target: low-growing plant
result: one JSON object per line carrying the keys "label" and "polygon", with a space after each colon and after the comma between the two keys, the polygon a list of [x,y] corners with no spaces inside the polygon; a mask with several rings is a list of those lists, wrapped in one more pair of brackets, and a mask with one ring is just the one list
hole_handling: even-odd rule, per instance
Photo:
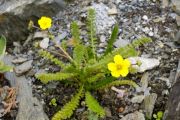
{"label": "low-growing plant", "polygon": [[53,100],[52,98],[49,104],[49,105],[57,107],[55,106],[57,106],[57,102],[56,98],[53,98]]}
{"label": "low-growing plant", "polygon": [[156,120],[162,120],[163,118],[163,112],[162,111],[158,111],[157,114],[153,114],[153,118]]}
{"label": "low-growing plant", "polygon": [[0,73],[3,73],[11,70],[12,68],[12,67],[5,65],[3,61],[2,60],[2,59],[4,56],[6,48],[6,38],[4,36],[0,36]]}
{"label": "low-growing plant", "polygon": [[72,55],[67,52],[65,47],[58,45],[63,54],[64,58],[65,58],[70,62],[64,62],[64,60],[59,58],[59,59],[49,52],[45,50],[40,50],[40,55],[46,58],[61,68],[60,72],[52,73],[42,73],[35,76],[45,84],[52,81],[69,81],[69,83],[79,88],[76,93],[69,102],[65,104],[63,108],[55,114],[52,118],[52,120],[58,120],[70,118],[74,111],[78,106],[81,99],[85,98],[85,103],[89,110],[95,113],[100,117],[105,117],[105,112],[103,108],[94,97],[90,92],[93,91],[113,86],[118,85],[129,85],[135,88],[139,86],[134,81],[130,80],[118,80],[118,79],[126,76],[129,72],[131,66],[130,62],[127,58],[133,56],[137,56],[139,51],[135,51],[137,47],[151,41],[151,38],[143,37],[140,39],[135,40],[130,44],[124,47],[114,49],[113,45],[118,35],[118,25],[115,25],[112,31],[112,33],[108,41],[108,45],[103,55],[97,55],[97,43],[98,43],[96,35],[95,16],[95,12],[92,8],[88,11],[87,22],[87,26],[88,34],[89,38],[88,45],[84,45],[82,40],[80,38],[80,31],[76,21],[71,23],[71,31],[73,43],[73,53]]}

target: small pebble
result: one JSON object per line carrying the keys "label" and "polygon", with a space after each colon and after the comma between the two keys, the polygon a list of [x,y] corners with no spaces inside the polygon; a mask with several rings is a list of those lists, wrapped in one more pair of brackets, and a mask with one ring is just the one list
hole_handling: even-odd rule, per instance
{"label": "small pebble", "polygon": [[46,49],[48,48],[49,44],[49,38],[45,38],[39,43],[41,44],[39,44],[41,48]]}
{"label": "small pebble", "polygon": [[124,107],[120,107],[116,110],[120,113],[121,113],[126,109]]}
{"label": "small pebble", "polygon": [[147,21],[148,20],[148,16],[146,15],[145,14],[142,18]]}
{"label": "small pebble", "polygon": [[154,37],[154,33],[151,31],[147,34],[152,37],[153,35]]}

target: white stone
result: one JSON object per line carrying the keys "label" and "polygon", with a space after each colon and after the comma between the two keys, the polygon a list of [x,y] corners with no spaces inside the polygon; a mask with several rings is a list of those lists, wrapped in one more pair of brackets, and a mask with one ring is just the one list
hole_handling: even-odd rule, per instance
{"label": "white stone", "polygon": [[151,31],[147,34],[152,37],[153,35],[154,37],[154,33]]}
{"label": "white stone", "polygon": [[159,66],[160,62],[158,59],[150,58],[136,57],[132,57],[128,58],[130,61],[133,61],[133,64],[135,60],[137,64],[138,63],[140,62],[142,64],[138,66],[136,64],[136,67],[137,71],[141,73],[146,71],[147,70],[153,69],[154,68],[158,66]]}
{"label": "white stone", "polygon": [[146,15],[145,14],[142,18],[147,21],[148,20],[148,16]]}
{"label": "white stone", "polygon": [[45,38],[39,43],[41,44],[39,44],[41,48],[46,49],[48,48],[49,44],[49,38]]}
{"label": "white stone", "polygon": [[169,0],[162,0],[162,8],[164,8],[168,7],[169,3]]}
{"label": "white stone", "polygon": [[102,35],[100,37],[100,42],[104,43],[105,41],[106,43],[106,36]]}
{"label": "white stone", "polygon": [[118,4],[123,1],[119,0],[116,0],[116,4]]}
{"label": "white stone", "polygon": [[119,120],[145,120],[144,114],[140,112],[136,111],[133,113],[127,114],[126,116]]}
{"label": "white stone", "polygon": [[143,99],[144,101],[145,96],[143,95],[138,95],[134,97],[131,99],[132,104],[133,103],[142,103]]}
{"label": "white stone", "polygon": [[176,19],[177,25],[180,26],[180,16],[178,15],[177,14]]}
{"label": "white stone", "polygon": [[39,38],[43,38],[48,37],[48,32],[46,31],[38,31],[40,32],[35,32],[33,37],[34,39]]}
{"label": "white stone", "polygon": [[147,27],[146,27],[141,30],[147,34],[148,32],[149,34],[150,29]]}
{"label": "white stone", "polygon": [[115,47],[120,48],[118,47],[123,47],[129,44],[131,42],[129,40],[125,40],[120,37],[119,38],[114,44]]}
{"label": "white stone", "polygon": [[115,7],[113,8],[108,10],[108,14],[111,15],[116,15],[118,13],[116,8]]}
{"label": "white stone", "polygon": [[180,0],[171,0],[172,2],[173,7],[177,14],[180,15]]}
{"label": "white stone", "polygon": [[150,119],[151,119],[154,107],[155,103],[156,103],[157,95],[156,93],[153,93],[149,95],[144,98],[143,107],[144,112],[145,110],[146,116]]}
{"label": "white stone", "polygon": [[20,57],[15,59],[14,60],[13,58],[12,63],[17,64],[22,63],[28,60],[26,59],[28,58],[24,58]]}

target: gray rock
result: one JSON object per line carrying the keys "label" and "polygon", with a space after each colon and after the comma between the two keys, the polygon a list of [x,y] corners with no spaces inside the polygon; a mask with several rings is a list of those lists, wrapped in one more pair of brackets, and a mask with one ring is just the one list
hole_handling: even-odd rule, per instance
{"label": "gray rock", "polygon": [[142,18],[142,19],[147,21],[148,20],[148,16],[146,15],[145,14]]}
{"label": "gray rock", "polygon": [[144,73],[141,79],[140,83],[143,90],[145,90],[148,86],[148,82],[150,78],[149,77],[149,73],[147,72],[145,73]]}
{"label": "gray rock", "polygon": [[122,39],[120,36],[119,38],[114,44],[115,47],[120,48],[118,47],[123,47],[129,44],[131,42],[128,40]]}
{"label": "gray rock", "polygon": [[144,97],[145,96],[151,95],[150,94],[151,87],[148,87],[149,75],[149,73],[144,73],[141,79],[140,83],[140,87],[136,88],[136,91],[139,92],[143,92],[144,93]]}
{"label": "gray rock", "polygon": [[169,0],[162,0],[162,8],[164,8],[168,7],[169,3]]}
{"label": "gray rock", "polygon": [[151,118],[153,111],[155,103],[157,98],[157,94],[153,93],[152,94],[145,97],[143,106],[146,114],[146,116],[148,119],[152,119]]}
{"label": "gray rock", "polygon": [[179,63],[174,80],[175,82],[171,90],[167,104],[167,111],[166,109],[165,114],[163,120],[168,120],[170,119],[175,120],[179,120],[180,118],[180,89],[179,91],[180,85],[180,61],[179,59]]}
{"label": "gray rock", "polygon": [[33,39],[40,38],[44,38],[48,37],[48,32],[46,31],[39,31],[34,33]]}
{"label": "gray rock", "polygon": [[180,0],[171,0],[173,7],[177,14],[180,15]]}
{"label": "gray rock", "polygon": [[116,0],[116,2],[115,0],[116,4],[118,4],[123,1],[119,0]]}
{"label": "gray rock", "polygon": [[119,8],[121,11],[125,11],[126,10],[126,6],[121,4],[120,3]]}
{"label": "gray rock", "polygon": [[117,7],[113,7],[113,8],[108,10],[108,14],[110,15],[114,15],[118,14],[118,12],[116,8]]}
{"label": "gray rock", "polygon": [[176,19],[177,25],[180,26],[180,16],[178,15],[177,14]]}
{"label": "gray rock", "polygon": [[27,58],[20,57],[15,59],[14,60],[13,58],[12,63],[17,64],[23,63],[23,62],[27,61]]}
{"label": "gray rock", "polygon": [[105,41],[106,43],[106,36],[102,35],[100,37],[100,42],[104,43]]}
{"label": "gray rock", "polygon": [[180,45],[180,29],[177,33],[174,41],[178,44]]}
{"label": "gray rock", "polygon": [[27,21],[32,20],[37,24],[37,19],[44,15],[49,16],[51,17],[56,15],[65,5],[63,1],[63,0],[21,0],[0,0],[3,1],[0,5],[0,19],[1,17],[0,24],[0,34],[1,34],[5,35],[8,40],[9,43],[9,41],[20,40],[26,40],[26,38],[28,34],[29,31],[26,29],[28,28],[27,23],[28,25]]}
{"label": "gray rock", "polygon": [[45,38],[40,42],[39,46],[44,49],[47,49],[49,45],[49,38]]}
{"label": "gray rock", "polygon": [[104,47],[108,44],[105,42],[104,43],[100,43],[99,46],[101,48],[106,48]]}
{"label": "gray rock", "polygon": [[143,28],[142,31],[146,33],[147,35],[150,31],[151,30],[147,27]]}
{"label": "gray rock", "polygon": [[116,22],[115,18],[113,17],[115,16],[108,16],[108,12],[109,8],[104,4],[103,3],[97,4],[94,3],[92,6],[93,10],[94,8],[96,12],[96,24],[97,34],[102,34],[109,30]]}
{"label": "gray rock", "polygon": [[[28,86],[28,80],[24,77],[26,76],[17,77],[14,72],[7,72],[6,74],[5,72],[5,77],[8,81],[12,87],[14,87],[18,88],[17,96],[18,106],[18,113],[16,117],[16,120],[49,120],[49,119],[43,110],[42,104],[36,99],[38,98],[33,97],[32,90],[32,89],[29,84]],[[13,56],[5,56],[4,60],[6,64],[11,65],[12,57]]]}
{"label": "gray rock", "polygon": [[58,84],[58,82],[51,82],[47,84],[47,88],[50,89],[56,89],[56,88]]}
{"label": "gray rock", "polygon": [[176,18],[177,14],[175,13],[169,13],[168,16],[174,19]]}
{"label": "gray rock", "polygon": [[147,34],[152,37],[153,35],[154,37],[154,33],[151,31]]}
{"label": "gray rock", "polygon": [[143,99],[144,101],[145,96],[143,95],[136,95],[138,96],[134,96],[131,100],[132,103],[142,103]]}
{"label": "gray rock", "polygon": [[144,114],[140,112],[136,111],[136,112],[128,114],[124,117],[121,119],[119,120],[145,120]]}
{"label": "gray rock", "polygon": [[159,66],[160,62],[158,59],[149,58],[137,57],[129,57],[131,58],[127,58],[132,62],[134,63],[132,64],[136,63],[136,64],[140,63],[140,65],[133,65],[137,70],[137,71],[141,73],[147,70],[153,69],[155,67]]}
{"label": "gray rock", "polygon": [[29,60],[31,61],[28,61],[16,67],[15,66],[15,70],[14,68],[16,74],[19,76],[28,71],[32,68],[32,64],[33,60]]}
{"label": "gray rock", "polygon": [[138,4],[138,0],[132,0],[131,4],[134,5]]}
{"label": "gray rock", "polygon": [[169,78],[163,77],[157,77],[156,79],[164,81],[166,84],[167,87],[168,85],[169,89],[172,85],[170,82]]}
{"label": "gray rock", "polygon": [[58,45],[60,43],[61,41],[61,40],[65,39],[68,35],[68,33],[66,32],[62,32],[62,34],[58,34],[54,39]]}
{"label": "gray rock", "polygon": [[133,22],[136,23],[141,19],[137,16],[134,16],[133,18]]}

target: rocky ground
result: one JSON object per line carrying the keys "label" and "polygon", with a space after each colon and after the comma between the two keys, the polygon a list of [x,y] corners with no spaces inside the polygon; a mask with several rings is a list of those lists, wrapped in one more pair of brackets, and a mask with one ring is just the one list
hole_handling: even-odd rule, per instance
{"label": "rocky ground", "polygon": [[[60,43],[64,40],[68,40],[71,38],[70,31],[70,23],[74,20],[78,21],[81,31],[81,37],[86,43],[87,33],[85,26],[87,14],[87,9],[91,7],[96,10],[96,19],[97,33],[99,40],[99,44],[98,53],[101,54],[106,46],[108,38],[115,23],[118,23],[119,27],[119,35],[117,40],[114,45],[116,48],[125,46],[141,36],[147,36],[152,38],[152,42],[139,48],[141,60],[146,64],[141,72],[137,74],[129,76],[128,78],[133,80],[144,87],[141,93],[136,93],[133,89],[121,86],[96,92],[93,93],[106,111],[107,117],[102,120],[145,120],[145,116],[151,116],[159,111],[163,111],[165,113],[164,120],[169,120],[168,115],[172,114],[169,106],[171,106],[171,102],[172,93],[175,96],[179,96],[179,90],[177,85],[179,77],[179,68],[178,66],[180,57],[179,44],[179,37],[175,37],[179,30],[179,8],[174,6],[179,4],[178,0],[172,0],[172,4],[165,0],[120,0],[99,0],[91,2],[84,0],[79,0],[68,3],[68,4],[63,11],[59,12],[57,16],[52,18],[55,20],[53,26],[50,30],[55,36],[56,43]],[[41,116],[46,119],[51,118],[53,114],[59,110],[66,102],[70,100],[72,94],[76,90],[70,86],[67,86],[61,83],[53,82],[45,85],[35,78],[34,75],[42,71],[49,72],[57,72],[59,69],[48,61],[40,57],[37,52],[39,50],[34,46],[39,42],[40,47],[47,49],[55,54],[57,50],[54,45],[47,37],[47,33],[36,30],[31,32],[27,40],[22,42],[13,41],[13,47],[8,47],[7,50],[15,66],[15,72],[18,77],[14,77],[15,79],[25,81],[27,82],[18,83],[29,87],[21,87],[21,95],[27,94],[22,90],[32,91],[31,95],[39,100],[33,99],[28,103],[35,103],[40,106],[40,110],[35,109],[33,110],[41,113]],[[81,105],[75,112],[70,120],[86,120],[89,114],[84,104],[84,101],[81,101]],[[17,111],[15,110],[3,117],[4,120],[16,118]],[[56,98],[57,102],[57,107],[49,104],[52,98]],[[118,90],[126,90],[127,92],[123,97],[118,95]],[[47,116],[40,112],[42,109],[40,104],[42,104],[45,112]],[[177,117],[171,120],[180,120],[180,118]],[[19,117],[19,120],[23,120],[24,119]],[[173,86],[177,86],[175,90]],[[8,79],[13,79],[11,78],[5,78]],[[23,108],[24,106],[19,105]]]}

